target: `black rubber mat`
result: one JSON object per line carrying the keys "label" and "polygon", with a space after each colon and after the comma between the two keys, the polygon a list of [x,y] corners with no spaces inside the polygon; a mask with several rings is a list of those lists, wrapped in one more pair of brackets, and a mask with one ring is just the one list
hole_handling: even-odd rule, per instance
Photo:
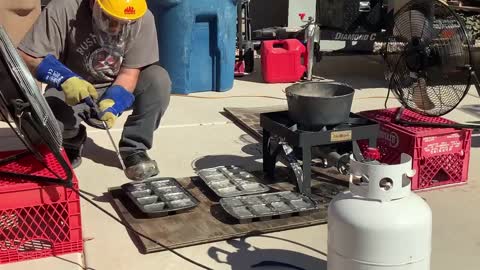
{"label": "black rubber mat", "polygon": [[[122,191],[120,187],[111,188],[112,203],[119,216],[127,223],[140,232],[158,241],[169,248],[178,248],[225,240],[235,238],[294,229],[327,223],[327,206],[331,199],[339,192],[345,190],[348,185],[347,179],[335,170],[312,167],[313,172],[312,179],[312,193],[322,201],[320,209],[312,214],[301,216],[294,216],[282,219],[275,219],[244,224],[240,224],[226,213],[218,203],[219,199],[198,177],[191,177],[176,179],[179,183],[195,196],[200,202],[199,206],[186,213],[158,218],[149,218],[141,216],[140,212]],[[260,114],[262,113],[287,110],[286,106],[275,106],[271,107],[249,108],[225,108],[225,115],[253,136],[256,140],[261,141],[262,137],[262,129],[260,125]],[[275,183],[264,177],[262,172],[253,172],[263,183],[269,185],[273,191],[295,190],[295,177],[292,172],[284,167],[279,167],[276,172]],[[142,253],[149,253],[166,250],[163,247],[130,233],[132,239]]]}
{"label": "black rubber mat", "polygon": [[251,135],[257,140],[261,141],[262,135],[262,129],[260,125],[260,114],[265,113],[279,111],[283,111],[287,110],[287,106],[270,106],[268,107],[242,108],[224,108],[227,117],[243,128]]}
{"label": "black rubber mat", "polygon": [[[322,205],[319,210],[311,214],[303,216],[294,216],[282,219],[275,219],[264,221],[259,221],[246,224],[240,224],[226,213],[218,202],[219,198],[215,196],[213,192],[206,187],[200,179],[196,177],[176,179],[201,202],[199,206],[188,212],[159,218],[149,218],[142,216],[137,208],[122,191],[120,187],[112,188],[109,191],[112,197],[112,204],[117,213],[124,221],[138,231],[158,241],[169,248],[178,248],[259,234],[275,232],[327,223],[327,213],[326,204]],[[166,250],[163,247],[130,233],[130,235],[141,253],[149,253]],[[293,185],[286,181],[270,185],[274,191],[293,190]],[[326,201],[331,200],[326,197]]]}

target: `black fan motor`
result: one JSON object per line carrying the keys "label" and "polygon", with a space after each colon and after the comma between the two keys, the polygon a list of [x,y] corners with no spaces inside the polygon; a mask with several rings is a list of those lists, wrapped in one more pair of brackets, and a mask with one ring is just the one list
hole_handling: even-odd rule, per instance
{"label": "black fan motor", "polygon": [[411,42],[408,43],[405,50],[405,62],[407,67],[409,71],[417,73],[421,73],[425,71],[429,67],[441,64],[440,55],[436,51],[431,49],[426,42],[419,37],[413,37]]}

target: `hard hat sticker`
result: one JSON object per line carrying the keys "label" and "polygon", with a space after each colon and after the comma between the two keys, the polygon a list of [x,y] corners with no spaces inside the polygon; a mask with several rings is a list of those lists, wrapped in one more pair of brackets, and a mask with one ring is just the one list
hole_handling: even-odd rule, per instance
{"label": "hard hat sticker", "polygon": [[136,13],[135,8],[131,6],[130,6],[126,8],[125,7],[124,14],[127,15],[135,15]]}

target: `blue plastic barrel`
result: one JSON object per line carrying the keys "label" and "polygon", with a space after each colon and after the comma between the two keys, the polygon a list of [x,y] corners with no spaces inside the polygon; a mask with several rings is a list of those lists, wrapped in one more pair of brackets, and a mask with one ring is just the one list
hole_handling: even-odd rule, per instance
{"label": "blue plastic barrel", "polygon": [[236,41],[237,0],[148,0],[149,8],[155,16],[160,54],[160,64],[168,71],[172,81],[172,92],[182,94],[206,91],[226,91],[233,88]]}

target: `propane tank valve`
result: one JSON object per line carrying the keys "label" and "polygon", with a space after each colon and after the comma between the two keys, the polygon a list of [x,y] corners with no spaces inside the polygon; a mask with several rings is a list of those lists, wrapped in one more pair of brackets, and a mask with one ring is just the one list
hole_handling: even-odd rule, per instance
{"label": "propane tank valve", "polygon": [[368,160],[379,160],[381,158],[381,154],[379,149],[377,148],[372,147],[368,147],[364,153],[363,152],[364,157]]}

